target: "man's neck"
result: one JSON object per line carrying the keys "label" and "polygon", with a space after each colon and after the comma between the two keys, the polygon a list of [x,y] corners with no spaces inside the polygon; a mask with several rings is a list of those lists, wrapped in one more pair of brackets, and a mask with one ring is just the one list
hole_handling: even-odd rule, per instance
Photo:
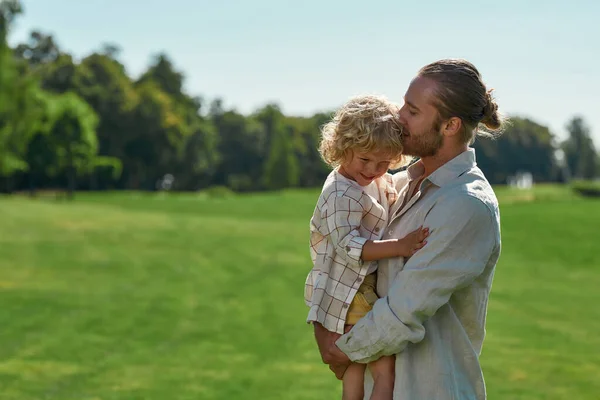
{"label": "man's neck", "polygon": [[448,148],[442,147],[434,156],[424,157],[420,159],[424,168],[424,172],[423,177],[427,177],[439,168],[460,154],[468,150],[468,145],[462,145],[458,147]]}

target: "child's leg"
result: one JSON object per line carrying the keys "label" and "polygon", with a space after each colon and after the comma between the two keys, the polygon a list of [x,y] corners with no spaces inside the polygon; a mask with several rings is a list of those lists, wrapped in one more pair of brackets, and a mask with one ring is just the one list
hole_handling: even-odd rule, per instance
{"label": "child's leg", "polygon": [[[366,366],[365,364],[353,363],[346,370],[342,379],[343,389],[342,400],[363,400],[364,394],[364,377]],[[353,325],[345,325],[345,333],[349,332]]]}
{"label": "child's leg", "polygon": [[395,356],[386,356],[368,364],[368,366],[373,377],[374,382],[373,391],[369,400],[393,400],[393,394],[395,375]]}
{"label": "child's leg", "polygon": [[364,394],[364,377],[366,365],[357,363],[352,363],[347,369],[344,374],[343,379],[343,389],[342,400],[363,400]]}
{"label": "child's leg", "polygon": [[[346,334],[356,322],[370,311],[377,298],[375,291],[375,285],[376,281],[375,274],[371,274],[366,276],[351,303],[347,315],[345,329]],[[366,367],[364,364],[352,363],[346,371],[343,377],[343,400],[363,400],[364,396],[364,375]]]}

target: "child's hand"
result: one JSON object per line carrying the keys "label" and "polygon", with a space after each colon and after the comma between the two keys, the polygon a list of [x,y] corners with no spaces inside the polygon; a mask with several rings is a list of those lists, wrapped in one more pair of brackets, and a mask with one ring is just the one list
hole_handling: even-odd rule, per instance
{"label": "child's hand", "polygon": [[407,235],[403,238],[398,240],[399,256],[409,257],[416,253],[420,249],[425,246],[427,242],[426,239],[429,235],[429,228],[420,227]]}

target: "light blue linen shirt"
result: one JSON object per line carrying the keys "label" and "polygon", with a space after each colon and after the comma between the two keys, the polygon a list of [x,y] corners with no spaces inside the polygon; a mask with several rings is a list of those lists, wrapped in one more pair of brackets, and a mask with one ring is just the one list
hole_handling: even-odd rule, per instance
{"label": "light blue linen shirt", "polygon": [[[380,298],[370,312],[337,341],[337,346],[355,362],[368,362],[385,355],[396,355],[394,400],[478,400],[486,398],[485,384],[479,360],[485,333],[487,306],[495,268],[501,249],[499,208],[496,197],[490,185],[476,164],[474,149],[468,149],[426,177],[413,198],[401,201],[407,194],[411,182],[419,179],[423,174],[423,166],[417,162],[406,171],[394,175],[394,182],[401,195],[382,239],[401,238],[420,226],[430,227],[430,235],[426,246],[409,259],[396,258],[379,261],[377,288]],[[372,379],[367,371],[365,382],[365,399],[369,398],[372,388]]]}

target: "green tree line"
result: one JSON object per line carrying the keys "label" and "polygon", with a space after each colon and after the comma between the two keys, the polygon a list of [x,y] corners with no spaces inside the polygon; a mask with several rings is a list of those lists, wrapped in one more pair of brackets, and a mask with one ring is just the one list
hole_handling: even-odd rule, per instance
{"label": "green tree line", "polygon": [[[0,191],[65,188],[71,195],[76,189],[93,190],[155,190],[166,181],[173,190],[197,190],[213,186],[225,186],[237,191],[271,190],[289,187],[312,187],[320,185],[329,171],[317,152],[321,126],[331,117],[331,110],[307,117],[285,116],[277,104],[268,104],[247,116],[225,107],[219,98],[209,102],[184,90],[184,76],[165,53],[158,54],[139,78],[133,79],[119,60],[119,48],[109,44],[79,60],[61,49],[53,37],[40,31],[33,31],[26,42],[10,47],[7,42],[10,26],[23,10],[19,0],[1,0],[0,5]],[[511,125],[498,140],[478,139],[475,144],[479,164],[492,183],[506,183],[510,176],[520,172],[531,172],[535,181],[564,181],[573,177],[592,178],[597,175],[600,164],[591,139],[590,129],[581,117],[576,116],[568,123],[569,139],[560,143],[548,128],[530,119],[513,116]]]}

